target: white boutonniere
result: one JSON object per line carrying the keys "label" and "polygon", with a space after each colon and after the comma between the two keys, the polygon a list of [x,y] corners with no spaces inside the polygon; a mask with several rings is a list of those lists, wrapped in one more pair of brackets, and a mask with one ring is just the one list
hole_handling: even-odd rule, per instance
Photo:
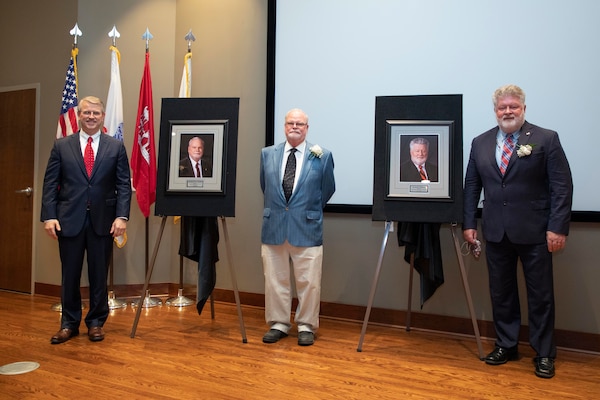
{"label": "white boutonniere", "polygon": [[310,158],[314,157],[321,158],[323,154],[323,150],[319,145],[315,144],[316,145],[311,146],[309,150],[310,152]]}
{"label": "white boutonniere", "polygon": [[525,144],[527,145],[518,145],[517,152],[517,154],[519,158],[531,155],[533,148],[536,145],[529,144]]}

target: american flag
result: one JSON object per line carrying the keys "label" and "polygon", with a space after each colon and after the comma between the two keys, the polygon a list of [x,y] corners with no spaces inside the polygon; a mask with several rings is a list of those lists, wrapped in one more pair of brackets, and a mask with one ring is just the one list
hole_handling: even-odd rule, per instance
{"label": "american flag", "polygon": [[56,136],[56,138],[61,138],[72,134],[78,131],[77,108],[78,104],[77,93],[77,73],[76,60],[78,49],[74,48],[71,53],[69,65],[67,69],[65,83],[62,95],[62,101]]}

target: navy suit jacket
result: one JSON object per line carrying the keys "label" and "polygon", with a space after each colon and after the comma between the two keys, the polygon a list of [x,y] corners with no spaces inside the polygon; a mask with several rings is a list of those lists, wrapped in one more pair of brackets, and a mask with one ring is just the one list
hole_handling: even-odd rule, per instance
{"label": "navy suit jacket", "polygon": [[320,246],[323,242],[323,209],[335,191],[333,154],[324,148],[321,158],[312,155],[309,149],[312,145],[306,142],[303,164],[296,186],[288,203],[285,198],[282,186],[282,178],[281,171],[285,147],[285,143],[263,148],[261,153],[260,182],[264,197],[264,206],[261,238],[263,244],[281,245],[287,239],[292,246],[303,247]]}
{"label": "navy suit jacket", "polygon": [[46,171],[43,186],[41,222],[51,219],[58,219],[62,230],[59,234],[66,237],[76,236],[83,228],[88,207],[93,228],[97,235],[109,235],[112,224],[117,216],[129,218],[131,198],[131,187],[129,163],[125,147],[121,141],[105,134],[101,134],[98,148],[91,177],[87,175],[81,150],[79,132],[55,141],[51,152]]}
{"label": "navy suit jacket", "polygon": [[476,213],[482,188],[484,195],[482,218],[483,237],[490,242],[500,242],[505,234],[511,242],[518,244],[540,244],[546,242],[546,231],[568,235],[572,200],[573,183],[569,165],[559,139],[557,132],[539,127],[525,121],[517,145],[531,144],[533,149],[530,155],[521,157],[517,155],[517,146],[511,157],[504,177],[500,172],[495,157],[497,126],[473,139],[465,180],[463,229],[477,229]]}

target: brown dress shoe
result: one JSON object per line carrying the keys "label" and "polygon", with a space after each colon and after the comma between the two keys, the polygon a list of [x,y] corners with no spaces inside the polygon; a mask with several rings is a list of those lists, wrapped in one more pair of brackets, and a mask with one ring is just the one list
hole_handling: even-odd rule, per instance
{"label": "brown dress shoe", "polygon": [[88,329],[88,336],[90,341],[102,341],[104,338],[104,333],[103,328],[99,326],[95,326]]}
{"label": "brown dress shoe", "polygon": [[80,334],[78,329],[62,328],[51,338],[51,344],[58,344],[63,343],[67,341],[71,338]]}

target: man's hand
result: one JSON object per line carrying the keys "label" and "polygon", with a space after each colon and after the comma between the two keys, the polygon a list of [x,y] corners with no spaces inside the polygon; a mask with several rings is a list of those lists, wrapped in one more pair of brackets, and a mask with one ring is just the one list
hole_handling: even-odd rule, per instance
{"label": "man's hand", "polygon": [[566,235],[555,233],[547,230],[546,234],[548,251],[551,252],[555,252],[560,250],[564,248],[566,244]]}
{"label": "man's hand", "polygon": [[113,223],[111,227],[110,233],[114,238],[118,237],[122,235],[126,232],[126,228],[127,222],[125,219],[121,218],[116,218]]}
{"label": "man's hand", "polygon": [[60,222],[56,219],[49,219],[51,220],[46,220],[44,223],[44,229],[48,235],[55,239],[57,239],[57,231],[61,231]]}
{"label": "man's hand", "polygon": [[475,244],[477,239],[477,230],[475,229],[465,229],[463,232],[463,236],[465,241],[471,244]]}

